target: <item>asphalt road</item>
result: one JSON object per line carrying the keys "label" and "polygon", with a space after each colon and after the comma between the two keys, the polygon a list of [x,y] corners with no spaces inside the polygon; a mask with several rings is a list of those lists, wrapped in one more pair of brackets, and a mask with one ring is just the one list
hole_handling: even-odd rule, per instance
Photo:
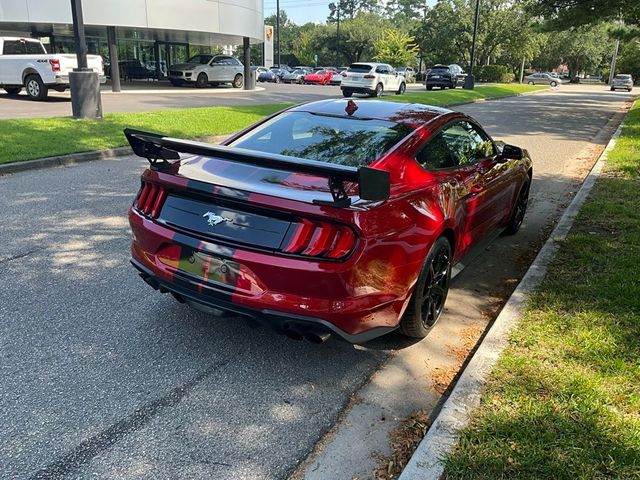
{"label": "asphalt road", "polygon": [[[103,111],[108,112],[134,112],[164,109],[214,106],[259,104],[289,102],[304,102],[327,97],[342,96],[338,86],[330,86],[258,83],[261,90],[248,92],[224,86],[201,89],[190,87],[173,87],[169,85],[162,88],[158,88],[140,81],[138,86],[124,85],[128,89],[116,95],[105,89],[102,95]],[[10,97],[0,88],[0,118],[34,118],[71,115],[71,104],[69,92],[59,93],[52,91],[47,101],[37,102],[30,100],[23,91],[19,97]],[[410,89],[424,89],[423,85],[413,84]]]}
{"label": "asphalt road", "polygon": [[[293,341],[263,329],[253,330],[240,319],[216,318],[191,310],[148,288],[128,264],[129,233],[125,213],[139,185],[138,176],[147,161],[131,157],[0,177],[0,279],[3,285],[0,316],[0,478],[208,478],[243,479],[287,477],[334,423],[349,398],[401,343],[394,335],[361,349],[334,340],[321,345]],[[574,156],[589,147],[630,95],[595,89],[571,89],[460,107],[480,121],[494,136],[530,149],[535,162],[533,204],[537,212],[526,224],[524,234],[534,238],[542,227],[555,217],[576,187]],[[481,263],[468,266],[465,290],[453,291],[448,311],[455,311],[473,291],[467,284],[487,266]],[[530,245],[515,239],[498,244],[526,257]]]}

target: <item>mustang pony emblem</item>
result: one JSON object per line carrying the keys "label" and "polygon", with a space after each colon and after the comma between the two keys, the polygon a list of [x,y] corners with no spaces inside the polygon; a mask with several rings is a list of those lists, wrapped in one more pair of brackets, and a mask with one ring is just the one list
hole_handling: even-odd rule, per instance
{"label": "mustang pony emblem", "polygon": [[211,226],[215,226],[221,223],[226,222],[230,222],[233,220],[232,219],[225,217],[217,215],[211,211],[207,211],[203,216],[203,217],[207,218],[207,223]]}

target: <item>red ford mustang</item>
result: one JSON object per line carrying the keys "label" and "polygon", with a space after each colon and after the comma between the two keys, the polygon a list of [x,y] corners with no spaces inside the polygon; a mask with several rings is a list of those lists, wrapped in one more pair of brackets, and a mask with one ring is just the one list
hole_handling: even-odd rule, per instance
{"label": "red ford mustang", "polygon": [[293,338],[321,341],[333,333],[350,342],[362,342],[395,330],[412,337],[424,337],[440,317],[447,297],[452,267],[483,239],[500,230],[513,235],[520,227],[526,210],[533,166],[527,152],[517,147],[496,143],[473,119],[462,114],[430,106],[373,101],[326,100],[293,107],[260,121],[219,145],[178,140],[129,129],[125,132],[136,154],[148,158],[151,166],[142,175],[142,187],[128,214],[133,233],[132,262],[148,285],[202,310],[220,309],[246,315]]}
{"label": "red ford mustang", "polygon": [[319,71],[305,75],[303,79],[304,83],[311,84],[315,84],[326,85],[330,84],[331,78],[335,73],[329,70],[319,70]]}

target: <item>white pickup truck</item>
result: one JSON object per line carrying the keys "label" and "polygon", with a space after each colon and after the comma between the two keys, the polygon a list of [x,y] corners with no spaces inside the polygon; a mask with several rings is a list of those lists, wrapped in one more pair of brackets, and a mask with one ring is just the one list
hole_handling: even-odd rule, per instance
{"label": "white pickup truck", "polygon": [[[18,95],[24,86],[30,99],[43,100],[47,97],[49,88],[62,92],[69,87],[69,74],[77,65],[77,58],[75,54],[48,54],[40,41],[35,39],[8,37],[0,37],[0,86],[10,95]],[[87,55],[88,67],[99,73],[101,84],[106,81],[102,57],[95,55]]]}

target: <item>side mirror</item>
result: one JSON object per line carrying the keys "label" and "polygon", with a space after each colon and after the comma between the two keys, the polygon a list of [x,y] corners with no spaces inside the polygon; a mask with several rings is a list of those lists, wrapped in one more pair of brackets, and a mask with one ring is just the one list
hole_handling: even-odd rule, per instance
{"label": "side mirror", "polygon": [[522,148],[513,145],[505,144],[502,149],[500,156],[505,159],[509,159],[520,160],[524,157],[524,153]]}

